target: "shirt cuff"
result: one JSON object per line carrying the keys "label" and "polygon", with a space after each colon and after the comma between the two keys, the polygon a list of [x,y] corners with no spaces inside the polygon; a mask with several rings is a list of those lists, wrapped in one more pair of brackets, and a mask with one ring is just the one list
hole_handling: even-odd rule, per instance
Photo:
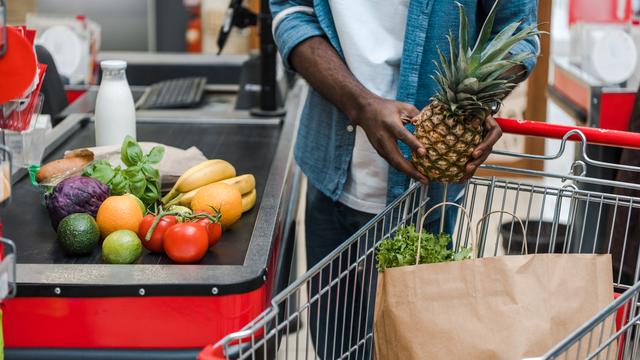
{"label": "shirt cuff", "polygon": [[523,64],[527,70],[527,76],[531,74],[537,62],[537,58],[540,53],[540,47],[539,38],[540,37],[536,36],[531,39],[524,40],[519,42],[512,47],[510,51],[511,55],[515,55],[523,53],[531,53],[536,55],[523,61]]}
{"label": "shirt cuff", "polygon": [[279,50],[284,64],[287,69],[292,69],[289,59],[290,54],[295,47],[304,41],[312,37],[321,36],[326,36],[315,16],[299,12],[288,15],[280,21],[274,31],[274,39]]}

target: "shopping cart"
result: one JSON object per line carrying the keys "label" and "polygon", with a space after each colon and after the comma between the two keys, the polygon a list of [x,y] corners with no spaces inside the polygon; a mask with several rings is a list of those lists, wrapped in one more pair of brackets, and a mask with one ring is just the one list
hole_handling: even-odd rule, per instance
{"label": "shopping cart", "polygon": [[[560,158],[568,152],[570,141],[577,141],[577,155],[570,168],[560,172],[517,168],[506,165],[485,165],[485,169],[500,173],[500,177],[474,177],[466,185],[462,204],[474,221],[466,221],[459,215],[453,237],[455,247],[468,246],[471,232],[475,231],[475,223],[481,219],[478,235],[478,257],[513,254],[557,252],[562,253],[611,253],[614,265],[614,289],[621,294],[614,302],[546,355],[544,359],[565,358],[570,352],[571,358],[586,359],[597,358],[640,359],[638,299],[640,287],[639,239],[630,238],[629,232],[640,213],[640,197],[626,194],[640,189],[640,184],[588,177],[588,170],[598,166],[619,171],[640,172],[640,168],[603,162],[589,158],[588,151],[593,144],[640,149],[640,134],[563,126],[532,122],[498,119],[504,132],[530,136],[541,136],[560,140],[558,153],[550,155],[534,155],[500,151],[498,155],[549,162]],[[374,254],[380,241],[393,235],[398,226],[416,224],[426,210],[428,185],[413,184],[409,190],[318,264],[314,266],[273,299],[271,307],[241,330],[204,349],[200,359],[314,359],[319,358],[372,359],[372,313],[374,305],[376,277]],[[441,215],[441,228],[447,212],[442,204]]]}

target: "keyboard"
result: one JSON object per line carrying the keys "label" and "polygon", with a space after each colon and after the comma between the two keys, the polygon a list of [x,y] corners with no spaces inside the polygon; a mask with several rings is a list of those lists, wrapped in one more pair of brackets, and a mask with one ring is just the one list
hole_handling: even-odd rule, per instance
{"label": "keyboard", "polygon": [[183,108],[198,106],[201,102],[207,81],[206,77],[186,77],[167,80],[153,84],[147,89],[137,105],[138,109],[154,109]]}

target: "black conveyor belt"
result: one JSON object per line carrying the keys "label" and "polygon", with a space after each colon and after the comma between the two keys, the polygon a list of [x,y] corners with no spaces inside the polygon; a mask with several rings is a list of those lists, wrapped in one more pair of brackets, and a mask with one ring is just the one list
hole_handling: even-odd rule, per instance
{"label": "black conveyor belt", "polygon": [[[219,158],[227,160],[235,166],[238,174],[253,173],[256,179],[257,201],[253,210],[247,213],[229,230],[224,233],[221,241],[211,249],[200,264],[207,265],[242,265],[248,248],[260,204],[280,133],[280,126],[256,125],[139,123],[137,129],[139,141],[151,141],[185,149],[192,146],[198,147],[207,158]],[[42,207],[39,192],[28,183],[26,176],[14,185],[12,204],[0,211],[0,217],[4,223],[3,235],[15,241],[18,248],[18,264],[25,264],[97,264],[102,263],[99,247],[90,256],[80,257],[66,257],[56,242],[56,235],[51,226],[46,209]],[[64,150],[93,146],[94,142],[94,130],[93,123],[87,122],[47,157],[45,162],[63,157]],[[137,263],[142,264],[171,264],[170,260],[164,255],[151,254],[145,250]]]}

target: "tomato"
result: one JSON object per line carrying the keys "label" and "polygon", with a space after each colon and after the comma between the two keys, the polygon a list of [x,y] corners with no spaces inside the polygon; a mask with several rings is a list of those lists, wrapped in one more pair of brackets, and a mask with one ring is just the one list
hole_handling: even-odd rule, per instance
{"label": "tomato", "polygon": [[207,231],[201,225],[188,222],[186,223],[179,223],[172,226],[165,232],[163,246],[168,257],[176,263],[192,263],[200,261],[206,254],[208,247],[208,238]]}
{"label": "tomato", "polygon": [[[213,222],[208,218],[202,218],[193,222],[200,225],[207,231],[209,243],[209,247],[211,247],[218,243],[222,235],[222,225],[218,222]],[[200,211],[195,214],[200,214],[205,213],[211,215],[211,212]]]}
{"label": "tomato", "polygon": [[138,236],[142,241],[142,245],[151,252],[158,253],[163,252],[163,241],[166,230],[177,223],[177,220],[175,216],[163,216],[148,241],[146,240],[146,236],[155,220],[156,220],[156,216],[148,213],[143,219],[138,228]]}

